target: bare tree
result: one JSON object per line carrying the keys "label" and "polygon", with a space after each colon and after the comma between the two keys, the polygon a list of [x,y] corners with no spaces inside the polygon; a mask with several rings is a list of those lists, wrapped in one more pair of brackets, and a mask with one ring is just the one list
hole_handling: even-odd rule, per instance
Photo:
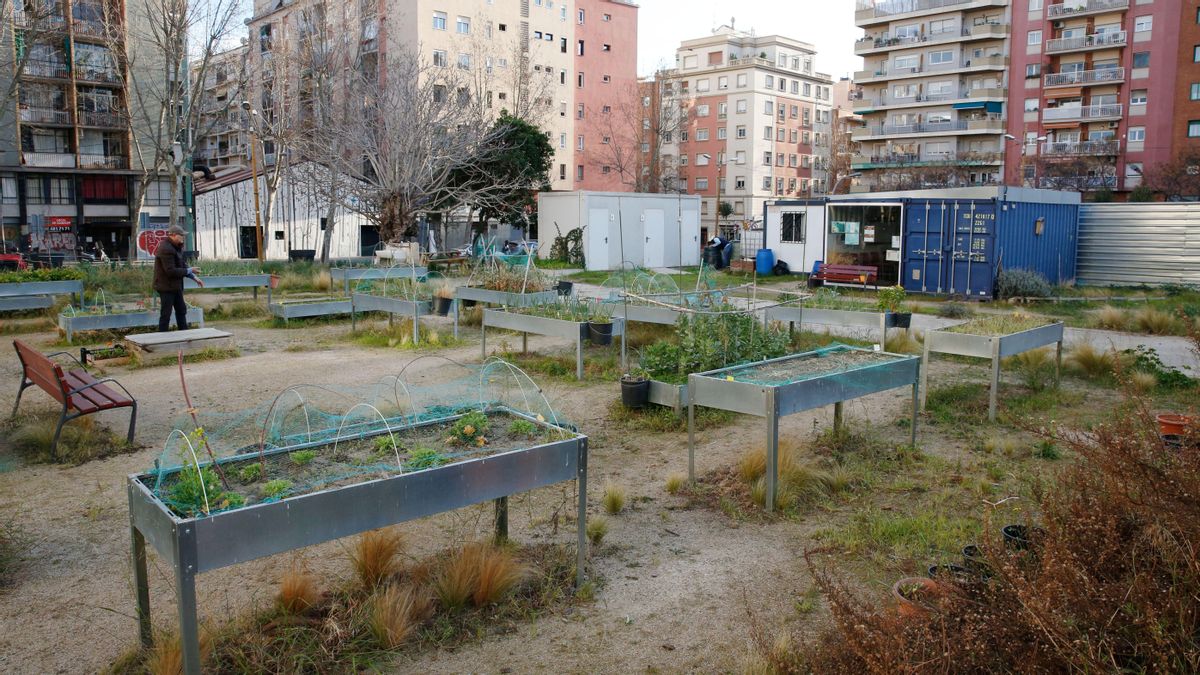
{"label": "bare tree", "polygon": [[1031,161],[1039,178],[1037,187],[1057,190],[1081,192],[1092,192],[1115,189],[1117,181],[1116,165],[1102,157],[1081,155],[1061,158],[1048,158],[1040,157]]}
{"label": "bare tree", "polygon": [[1155,192],[1161,193],[1168,201],[1200,199],[1200,150],[1190,150],[1182,153],[1174,159],[1150,168],[1145,173],[1144,184]]}
{"label": "bare tree", "polygon": [[632,86],[619,93],[607,110],[589,110],[587,115],[599,120],[597,128],[602,138],[599,144],[593,143],[587,155],[590,164],[610,167],[624,185],[636,192],[674,192],[680,181],[679,166],[666,150],[679,140],[679,132],[685,128],[687,114],[679,100],[672,96],[674,84],[661,70],[652,81]]}

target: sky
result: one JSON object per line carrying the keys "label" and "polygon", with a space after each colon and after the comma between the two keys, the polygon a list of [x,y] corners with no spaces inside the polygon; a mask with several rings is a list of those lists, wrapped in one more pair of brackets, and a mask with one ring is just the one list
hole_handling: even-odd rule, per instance
{"label": "sky", "polygon": [[651,74],[660,66],[674,67],[674,53],[681,41],[710,35],[713,29],[735,18],[735,28],[761,35],[777,34],[812,44],[816,47],[817,55],[814,70],[832,75],[835,80],[861,69],[862,59],[854,55],[854,41],[862,36],[862,30],[854,25],[854,1],[845,0],[639,0],[639,20],[638,69],[640,77]]}

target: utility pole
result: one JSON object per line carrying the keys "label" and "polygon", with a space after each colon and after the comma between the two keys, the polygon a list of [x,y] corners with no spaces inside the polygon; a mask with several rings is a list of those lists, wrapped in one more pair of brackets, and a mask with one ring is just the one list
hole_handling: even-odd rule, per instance
{"label": "utility pole", "polygon": [[248,101],[242,101],[242,108],[249,113],[248,123],[250,136],[251,164],[251,174],[254,202],[255,226],[257,257],[261,264],[264,260],[263,235],[260,212],[260,203],[257,168],[257,146],[258,142],[254,121],[258,113],[254,110]]}

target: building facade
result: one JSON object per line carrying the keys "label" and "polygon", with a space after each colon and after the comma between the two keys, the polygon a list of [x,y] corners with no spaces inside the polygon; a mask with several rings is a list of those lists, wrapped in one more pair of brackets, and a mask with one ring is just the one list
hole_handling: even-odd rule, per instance
{"label": "building facade", "polygon": [[[247,73],[246,62],[249,50],[247,44],[239,47],[213,56],[203,83],[203,95],[200,103],[203,107],[203,115],[199,118],[198,136],[194,163],[214,170],[230,166],[249,167],[249,134],[246,123],[246,116],[240,105],[247,95]],[[201,77],[197,67],[193,73],[193,78]]]}
{"label": "building facade", "polygon": [[858,0],[855,23],[866,33],[855,45],[855,53],[864,57],[864,69],[853,76],[859,88],[855,112],[863,117],[864,126],[852,135],[859,148],[851,167],[861,174],[859,190],[867,191],[997,183],[1002,179],[1006,131],[1004,113],[1008,95],[1010,0]]}
{"label": "building facade", "polygon": [[662,130],[662,162],[677,165],[681,191],[701,195],[702,228],[706,235],[760,230],[763,203],[772,198],[820,195],[827,192],[831,129],[832,78],[814,70],[815,50],[810,44],[777,35],[759,36],[724,25],[706,37],[683,42],[676,53],[676,68],[663,74],[660,90],[663,108],[679,107],[679,128]]}
{"label": "building facade", "polygon": [[637,77],[637,6],[627,0],[576,0],[574,5],[575,35],[575,128],[576,157],[574,190],[618,191],[634,189],[623,178],[611,145],[618,142],[623,120],[614,121],[613,116],[621,117],[637,107],[641,99]]}
{"label": "building facade", "polygon": [[1181,11],[1179,19],[1180,34],[1177,61],[1176,83],[1173,98],[1175,118],[1171,133],[1171,144],[1175,159],[1188,158],[1189,162],[1200,156],[1200,0],[1186,0],[1180,3]]}

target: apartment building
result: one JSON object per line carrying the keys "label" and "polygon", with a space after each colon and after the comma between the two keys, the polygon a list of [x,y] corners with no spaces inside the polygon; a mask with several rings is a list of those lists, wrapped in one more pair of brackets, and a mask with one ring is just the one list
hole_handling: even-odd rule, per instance
{"label": "apartment building", "polygon": [[853,139],[854,133],[865,125],[864,119],[853,110],[858,100],[858,87],[849,77],[842,77],[832,86],[832,129],[829,172],[829,194],[845,194],[855,185],[860,173],[851,169],[859,146]]}
{"label": "apartment building", "polygon": [[[141,172],[131,153],[125,50],[126,27],[130,24],[123,0],[54,0],[6,4],[13,14],[0,21],[0,207],[0,233],[6,246],[40,249],[72,256],[78,245],[91,250],[99,243],[111,256],[128,255],[137,217],[133,213],[134,179]],[[153,182],[145,200],[149,208],[166,204],[166,188]]]}
{"label": "apartment building", "polygon": [[[1176,129],[1176,105],[1182,121],[1188,97],[1180,95],[1176,76],[1182,64],[1195,57],[1190,46],[1181,44],[1180,0],[1067,0],[1055,3],[1032,0],[1014,0],[1012,76],[1024,86],[1013,85],[1007,133],[1020,140],[1020,151],[1011,153],[1005,164],[1009,183],[1063,189],[1129,191],[1141,183],[1145,169],[1171,159]],[[1195,2],[1192,9],[1191,24],[1196,25]]]}
{"label": "apartment building", "polygon": [[[199,136],[194,163],[216,169],[231,166],[245,167],[249,165],[249,130],[241,104],[247,95],[246,80],[246,62],[249,50],[248,45],[244,45],[213,55],[208,66],[208,72],[202,85],[204,94],[199,100],[204,109],[197,128]],[[193,78],[200,77],[197,65],[193,71]]]}
{"label": "apartment building", "polygon": [[635,110],[640,100],[637,76],[637,6],[628,0],[575,0],[573,11],[575,22],[575,73],[577,89],[575,93],[576,143],[575,190],[626,191],[631,188],[621,175],[610,146],[621,139],[613,137],[622,124],[611,119],[613,115],[621,116]]}
{"label": "apartment building", "polygon": [[[777,35],[759,36],[723,25],[707,37],[684,41],[676,52],[676,68],[664,74],[660,91],[663,106],[679,106],[683,109],[678,130],[663,130],[662,164],[678,166],[683,191],[701,195],[701,221],[707,233],[731,231],[761,221],[764,202],[780,197],[821,195],[827,191],[831,128],[832,77],[814,70],[815,49],[808,43]],[[720,215],[720,203],[730,204],[728,216]]]}
{"label": "apartment building", "polygon": [[1176,82],[1174,94],[1175,118],[1171,135],[1174,158],[1186,157],[1193,158],[1200,156],[1200,3],[1196,0],[1186,0],[1181,3],[1180,30]]}
{"label": "apartment building", "polygon": [[864,69],[853,77],[857,87],[855,112],[863,118],[864,126],[852,134],[859,147],[851,168],[862,175],[854,191],[908,189],[942,184],[977,185],[997,183],[1002,177],[1005,148],[1005,105],[1008,100],[1011,14],[1008,0],[858,0],[855,22],[865,33],[855,44],[855,52],[864,58]]}

